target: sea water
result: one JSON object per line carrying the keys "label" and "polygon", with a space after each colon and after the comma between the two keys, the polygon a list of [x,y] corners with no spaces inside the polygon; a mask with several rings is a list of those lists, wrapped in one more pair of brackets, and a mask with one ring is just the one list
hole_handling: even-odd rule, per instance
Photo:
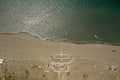
{"label": "sea water", "polygon": [[40,38],[41,39],[51,39],[57,41],[63,41],[63,40],[76,43],[80,43],[97,42],[113,44],[119,45],[120,43],[120,1],[118,0],[0,0],[0,33],[13,33],[26,32],[34,35]]}

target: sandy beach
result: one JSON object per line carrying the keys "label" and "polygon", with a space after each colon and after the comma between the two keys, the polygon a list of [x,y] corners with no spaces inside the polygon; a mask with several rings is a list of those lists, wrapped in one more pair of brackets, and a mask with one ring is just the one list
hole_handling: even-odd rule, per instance
{"label": "sandy beach", "polygon": [[[36,63],[36,64],[40,63],[38,64],[44,63],[44,65],[49,63],[49,56],[57,54],[61,54],[60,53],[62,49],[63,54],[69,54],[73,56],[74,58],[73,63],[72,61],[71,67],[70,74],[65,73],[65,80],[119,80],[120,78],[120,46],[111,45],[99,44],[95,43],[83,44],[75,44],[67,42],[58,42],[47,40],[41,40],[29,34],[25,33],[19,33],[15,34],[0,34],[0,58],[2,58],[8,61],[8,65],[9,64],[11,64],[15,65],[19,63],[13,62],[15,63],[9,62],[10,61],[15,60],[19,62],[20,61],[24,62],[25,61],[30,61],[25,63],[26,64],[30,64],[29,62],[31,62],[31,65]],[[48,77],[47,79],[50,80],[57,80],[56,75],[53,71],[44,74]],[[117,66],[117,74],[116,72],[111,74],[111,73],[108,68],[112,66]],[[47,78],[40,78],[40,76],[38,74],[39,78],[30,78],[27,80],[44,80]],[[23,80],[18,78],[15,80]],[[111,78],[111,75],[113,75],[113,78]],[[37,72],[33,72],[36,74],[37,74]],[[13,69],[9,68],[11,69],[9,71]],[[30,67],[29,70],[31,70]],[[13,70],[14,72],[15,70],[15,69]],[[42,76],[45,77],[47,77],[46,76]],[[53,78],[52,76],[53,74]],[[33,63],[32,62],[33,60]],[[38,72],[39,74],[39,71]]]}

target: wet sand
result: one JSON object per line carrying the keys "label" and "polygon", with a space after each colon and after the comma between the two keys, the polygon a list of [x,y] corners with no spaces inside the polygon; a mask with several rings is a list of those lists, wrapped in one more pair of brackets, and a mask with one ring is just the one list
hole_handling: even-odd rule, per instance
{"label": "wet sand", "polygon": [[[61,54],[60,53],[62,49],[63,54],[70,54],[75,57],[71,65],[71,69],[69,74],[67,73],[65,73],[65,80],[80,80],[78,79],[85,80],[119,80],[120,74],[119,68],[120,66],[120,46],[110,45],[99,44],[95,43],[87,44],[75,44],[67,42],[56,42],[48,40],[41,40],[29,34],[25,33],[19,33],[17,34],[0,34],[0,57],[4,59],[9,63],[6,64],[10,65],[12,65],[7,68],[10,68],[8,72],[13,72],[17,70],[10,71],[11,70],[16,66],[13,65],[18,65],[19,62],[22,61],[22,64],[30,64],[31,62],[31,67],[28,68],[28,69],[32,74],[33,71],[34,75],[38,73],[39,73],[40,69],[35,71],[30,68],[35,64],[38,65],[43,63],[44,64],[43,69],[45,69],[45,65],[49,63],[49,56],[57,54]],[[44,72],[43,70],[41,77],[38,74],[39,78],[36,78],[37,79],[35,80],[42,80],[46,79],[45,77],[49,80],[55,79],[56,80],[57,80],[57,74],[51,71],[52,72],[46,73],[43,76]],[[116,72],[112,72],[107,69],[112,66],[114,65],[118,67],[117,74]],[[34,80],[34,78],[31,73],[31,76],[28,80]],[[18,79],[18,78],[14,80],[26,80],[24,79]],[[29,65],[23,68],[26,70]],[[15,62],[9,62],[13,60],[17,61]],[[111,75],[113,76],[111,79]],[[37,61],[39,63],[36,63]],[[44,77],[45,78],[41,78],[42,77]],[[24,62],[27,61],[29,62]],[[26,65],[21,65],[24,66]],[[116,77],[118,78],[113,78]],[[46,75],[48,76],[44,76]],[[11,67],[12,66],[12,68]]]}

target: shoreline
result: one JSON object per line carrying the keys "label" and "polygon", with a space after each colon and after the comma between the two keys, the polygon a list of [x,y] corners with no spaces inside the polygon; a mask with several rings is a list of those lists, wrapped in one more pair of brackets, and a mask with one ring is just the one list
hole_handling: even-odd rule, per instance
{"label": "shoreline", "polygon": [[98,44],[109,45],[116,46],[120,46],[120,43],[110,43],[99,41],[89,41],[77,42],[73,42],[69,40],[64,39],[56,40],[49,38],[41,38],[37,36],[34,34],[33,34],[26,32],[17,32],[13,33],[0,33],[0,35],[14,35],[25,34],[36,38],[36,39],[48,41],[59,42],[63,42],[70,43],[78,45],[85,44]]}

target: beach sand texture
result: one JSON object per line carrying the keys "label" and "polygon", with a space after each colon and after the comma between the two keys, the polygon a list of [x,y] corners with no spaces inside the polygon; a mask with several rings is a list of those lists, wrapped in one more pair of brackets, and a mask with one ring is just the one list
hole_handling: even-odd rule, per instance
{"label": "beach sand texture", "polygon": [[[60,53],[62,49],[63,54],[69,54],[73,56],[74,58],[73,62],[71,64],[70,72],[68,73],[61,73],[64,74],[63,79],[66,80],[120,80],[120,46],[111,45],[99,44],[95,43],[83,44],[75,44],[67,42],[58,42],[47,40],[41,40],[29,34],[25,33],[19,33],[15,34],[0,34],[0,57],[4,59],[5,59],[6,62],[3,66],[1,63],[0,71],[1,69],[0,75],[2,78],[3,72],[2,74],[3,69],[2,69],[3,67],[6,71],[5,75],[10,78],[7,79],[10,80],[58,80],[57,75],[51,68],[48,73],[44,71],[47,69],[46,66],[49,62],[49,56],[57,54],[61,54]],[[116,66],[117,69],[115,71],[110,69],[112,66]],[[38,66],[41,66],[41,68],[38,68]]]}

